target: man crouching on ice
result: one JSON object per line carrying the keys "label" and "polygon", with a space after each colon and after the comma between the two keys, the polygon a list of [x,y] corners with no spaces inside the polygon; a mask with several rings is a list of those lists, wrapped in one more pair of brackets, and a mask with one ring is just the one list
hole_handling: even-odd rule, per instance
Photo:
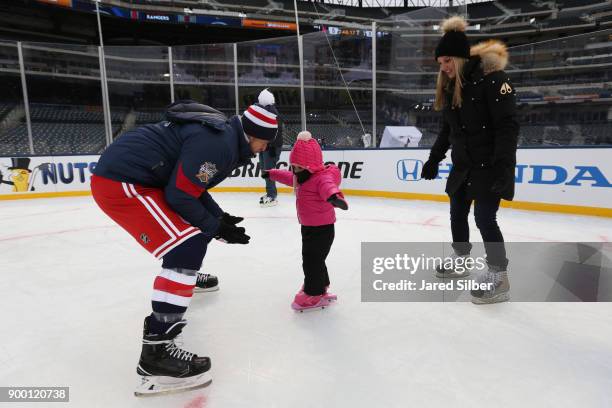
{"label": "man crouching on ice", "polygon": [[143,126],[125,133],[108,147],[99,160],[91,180],[91,188],[95,201],[104,212],[136,239],[139,244],[157,258],[163,258],[162,270],[155,279],[152,297],[152,313],[145,318],[142,351],[136,373],[142,376],[142,382],[135,395],[190,389],[207,385],[212,381],[208,373],[211,363],[209,357],[199,357],[176,346],[175,339],[187,323],[182,317],[187,309],[196,286],[206,289],[216,286],[216,278],[199,273],[208,243],[213,238],[232,244],[248,244],[250,238],[242,227],[235,226],[244,219],[232,216],[223,211],[207,191],[228,177],[235,168],[250,163],[255,154],[263,151],[277,134],[277,117],[264,106],[256,104],[250,106],[241,117],[235,116],[228,119],[223,113],[194,101],[180,101],[171,105],[166,112],[166,121]]}

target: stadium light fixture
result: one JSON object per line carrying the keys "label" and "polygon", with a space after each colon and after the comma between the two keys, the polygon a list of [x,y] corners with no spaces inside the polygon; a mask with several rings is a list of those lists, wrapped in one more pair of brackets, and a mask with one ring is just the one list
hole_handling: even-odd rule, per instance
{"label": "stadium light fixture", "polygon": [[191,14],[201,15],[216,16],[232,17],[245,18],[248,16],[245,13],[239,12],[224,11],[220,10],[205,9],[189,8]]}

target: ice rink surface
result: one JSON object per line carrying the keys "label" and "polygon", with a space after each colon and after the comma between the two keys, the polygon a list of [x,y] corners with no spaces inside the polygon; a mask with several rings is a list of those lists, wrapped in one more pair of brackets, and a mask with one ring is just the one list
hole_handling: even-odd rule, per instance
{"label": "ice rink surface", "polygon": [[[360,299],[360,242],[365,241],[450,241],[448,203],[349,197],[350,211],[337,213],[336,238],[328,262],[333,291],[339,295],[339,302],[326,310],[299,314],[290,310],[290,301],[301,283],[300,235],[292,195],[281,195],[279,207],[258,208],[258,194],[213,193],[226,212],[246,217],[244,224],[253,240],[246,246],[211,243],[202,270],[220,276],[220,292],[195,294],[186,317],[189,323],[183,334],[184,349],[212,357],[213,384],[209,388],[168,396],[135,399],[132,392],[138,381],[135,368],[139,356],[143,317],[149,313],[152,283],[161,265],[97,208],[90,197],[0,201],[0,293],[4,323],[0,332],[0,386],[70,386],[70,403],[51,406],[98,407],[265,408],[332,407],[612,407],[612,305],[607,303],[510,303],[482,306],[465,303],[362,303]],[[612,219],[501,209],[498,218],[507,241],[609,241],[612,237]],[[471,217],[474,239],[480,238]]]}

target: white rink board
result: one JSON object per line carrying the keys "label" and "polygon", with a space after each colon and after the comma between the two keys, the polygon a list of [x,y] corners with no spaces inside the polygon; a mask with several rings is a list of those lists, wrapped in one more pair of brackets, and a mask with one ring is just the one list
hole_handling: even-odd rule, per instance
{"label": "white rink board", "polygon": [[[532,202],[610,208],[612,201],[612,149],[590,148],[578,149],[519,149],[517,155],[517,179],[515,200]],[[440,165],[439,179],[429,181],[420,179],[420,169],[429,156],[429,149],[392,149],[387,150],[362,150],[324,151],[324,160],[333,162],[340,165],[343,176],[342,187],[347,189],[404,193],[429,194],[444,194],[446,179],[451,166],[450,152]],[[253,170],[249,173],[248,169],[243,169],[241,176],[226,180],[221,186],[226,187],[250,187],[263,185]],[[287,162],[288,152],[282,152],[281,162]]]}
{"label": "white rink board", "polygon": [[[517,178],[515,201],[607,208],[612,204],[612,148],[565,148],[543,149],[518,149],[516,174]],[[324,152],[324,160],[338,164],[343,174],[342,188],[365,191],[443,195],[446,178],[451,165],[450,152],[440,166],[440,177],[434,181],[419,180],[420,170],[429,153],[429,149],[390,149],[386,150],[330,150]],[[31,157],[28,168],[32,172],[28,174],[34,191],[26,193],[80,192],[88,190],[90,176],[99,155],[81,156]],[[225,180],[219,187],[264,187],[257,162],[255,158],[251,167],[247,166],[236,170],[231,177]],[[15,170],[7,170],[12,164],[11,158],[0,158],[0,168],[5,182],[15,176]],[[13,185],[0,184],[0,196],[15,194]],[[279,166],[284,169],[288,156],[288,152],[283,152]],[[47,170],[36,167],[49,162]]]}
{"label": "white rink board", "polygon": [[[15,169],[9,170],[15,163],[16,159],[8,157],[0,157],[0,172],[3,176],[3,180],[15,183],[14,185],[4,183],[0,184],[0,196],[9,194],[22,193],[80,192],[89,190],[91,175],[100,155],[75,156],[34,156],[21,159],[23,167],[29,170],[26,174]],[[22,190],[23,182],[15,182],[14,177],[27,177],[28,190]],[[19,186],[18,191],[14,191],[15,186]]]}

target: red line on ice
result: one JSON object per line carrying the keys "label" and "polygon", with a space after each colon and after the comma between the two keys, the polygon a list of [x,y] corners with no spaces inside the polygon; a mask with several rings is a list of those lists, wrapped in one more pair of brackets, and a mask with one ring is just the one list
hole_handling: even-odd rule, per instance
{"label": "red line on ice", "polygon": [[[424,221],[411,221],[393,220],[366,218],[352,218],[346,217],[338,218],[338,222],[347,221],[356,221],[371,222],[382,223],[397,224],[414,225],[418,225],[436,227],[442,227],[442,225],[432,223],[433,219],[437,218],[437,216],[431,218]],[[297,217],[281,216],[245,216],[245,221],[252,218],[259,219],[295,219],[297,223]]]}
{"label": "red line on ice", "polygon": [[205,406],[206,402],[206,397],[203,395],[199,395],[187,403],[184,407],[185,408],[202,408]]}
{"label": "red line on ice", "polygon": [[0,217],[0,220],[11,219],[17,219],[25,217],[54,214],[61,213],[79,211],[83,210],[83,208],[72,208],[74,209],[59,210],[43,212],[36,213],[22,214],[3,217]]}
{"label": "red line on ice", "polygon": [[433,216],[423,222],[422,225],[427,226],[439,226],[435,224],[433,224],[433,221],[439,216]]}
{"label": "red line on ice", "polygon": [[4,237],[0,237],[0,241],[7,241],[23,239],[53,235],[57,235],[67,233],[77,232],[81,232],[87,230],[98,229],[117,228],[113,225],[109,225],[107,226],[97,226],[78,228],[62,230],[54,231],[39,233],[35,233],[23,235],[19,235]]}

